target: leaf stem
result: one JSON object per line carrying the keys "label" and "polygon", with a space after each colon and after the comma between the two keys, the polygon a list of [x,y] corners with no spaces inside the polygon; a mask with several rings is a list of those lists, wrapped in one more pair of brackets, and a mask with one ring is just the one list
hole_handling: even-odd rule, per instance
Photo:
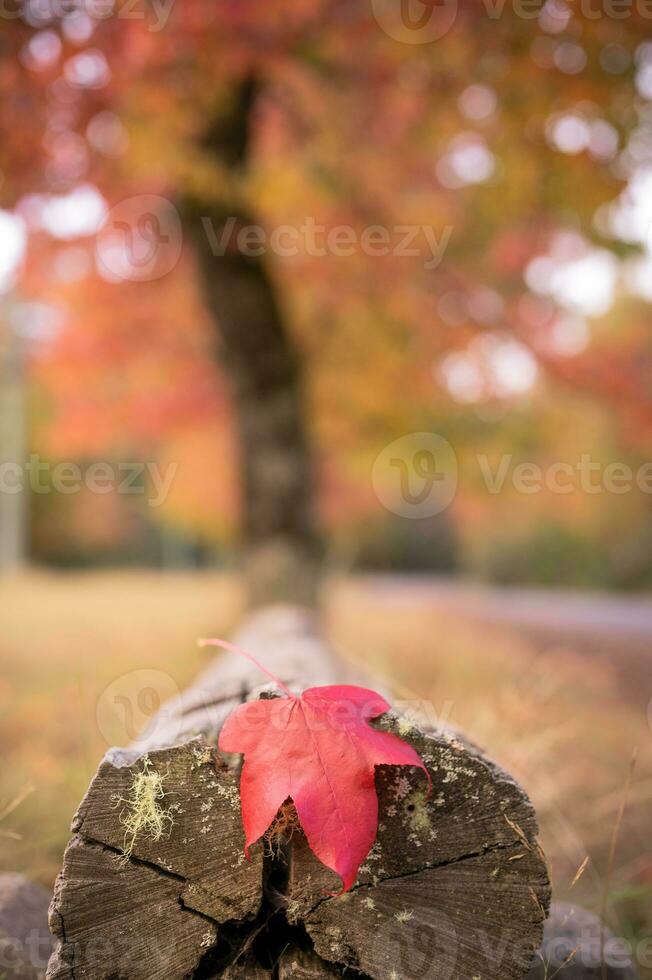
{"label": "leaf stem", "polygon": [[282,690],[293,700],[297,699],[291,690],[251,654],[237,645],[225,640],[214,638],[203,638],[198,640],[198,646],[202,648],[209,646],[213,646],[233,652],[244,657],[254,664],[257,668],[271,679]]}

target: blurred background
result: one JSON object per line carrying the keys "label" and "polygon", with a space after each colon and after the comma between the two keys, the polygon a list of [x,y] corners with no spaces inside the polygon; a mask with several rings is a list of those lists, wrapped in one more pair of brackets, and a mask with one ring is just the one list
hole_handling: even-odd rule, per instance
{"label": "blurred background", "polygon": [[575,897],[597,911],[606,905],[611,925],[631,941],[643,976],[652,976],[652,859],[648,842],[652,796],[652,53],[652,5],[646,0],[286,0],[219,0],[6,0],[0,15],[0,864],[51,884],[60,864],[71,816],[106,746],[135,739],[163,700],[188,683],[203,661],[195,637],[230,630],[248,603],[320,596],[329,634],[346,654],[381,672],[400,695],[461,726],[523,782],[538,809],[558,897]]}

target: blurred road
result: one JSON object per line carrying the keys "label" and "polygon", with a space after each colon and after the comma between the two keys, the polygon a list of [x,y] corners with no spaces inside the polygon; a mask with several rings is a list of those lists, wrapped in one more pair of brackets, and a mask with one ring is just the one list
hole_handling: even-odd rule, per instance
{"label": "blurred road", "polygon": [[362,588],[380,606],[425,607],[479,622],[509,628],[527,637],[542,652],[553,647],[567,646],[582,654],[607,660],[613,668],[622,690],[630,699],[647,704],[652,694],[652,598],[635,596],[527,588],[493,587],[441,578],[418,576],[383,575],[362,577],[359,581]]}

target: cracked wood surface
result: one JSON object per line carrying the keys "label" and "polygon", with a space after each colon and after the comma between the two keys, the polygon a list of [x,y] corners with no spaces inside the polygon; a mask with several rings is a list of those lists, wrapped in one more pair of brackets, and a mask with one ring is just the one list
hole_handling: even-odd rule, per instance
{"label": "cracked wood surface", "polygon": [[222,980],[271,980],[272,976],[272,971],[260,966],[252,957],[248,957],[235,964],[226,968],[222,975]]}
{"label": "cracked wood surface", "polygon": [[[262,846],[252,849],[252,862],[245,862],[236,776],[215,759],[215,753],[204,741],[195,740],[185,745],[133,758],[133,753],[114,751],[106,756],[72,823],[76,835],[67,848],[51,908],[50,927],[60,941],[47,975],[52,980],[129,977],[138,980],[189,976],[218,937],[220,924],[256,916],[262,900]],[[161,776],[164,795],[159,804],[165,816],[163,834],[157,841],[145,832],[136,835],[129,859],[125,858],[126,821],[143,802],[133,797],[134,776],[144,771]]]}
{"label": "cracked wood surface", "polygon": [[317,861],[302,837],[293,842],[288,894],[292,919],[303,921],[319,955],[328,960],[348,966],[375,978],[414,977],[442,980],[479,976],[484,980],[520,980],[531,962],[538,945],[550,894],[546,866],[536,841],[537,826],[534,811],[520,787],[502,771],[450,734],[426,734],[413,727],[409,732],[391,715],[381,726],[409,740],[426,763],[433,781],[433,792],[428,798],[418,772],[381,766],[377,773],[381,820],[376,844],[362,867],[353,890],[337,899],[324,898],[325,893],[338,891],[339,879]]}
{"label": "cracked wood surface", "polygon": [[50,962],[47,977],[65,980],[76,978],[129,978],[133,980],[163,980],[167,978],[188,976],[194,970],[206,948],[216,942],[215,926],[184,909],[179,896],[179,882],[170,876],[161,874],[153,867],[133,862],[124,862],[120,853],[76,836],[67,848],[62,876],[57,884],[50,915],[51,928],[60,941]]}
{"label": "cracked wood surface", "polygon": [[340,972],[329,964],[325,963],[313,952],[290,947],[281,956],[278,966],[278,980],[332,980],[341,976]]}
{"label": "cracked wood surface", "polygon": [[[451,731],[425,732],[389,714],[381,726],[402,736],[418,750],[431,772],[434,790],[428,799],[418,771],[379,766],[380,825],[378,839],[351,892],[337,898],[341,881],[316,861],[299,831],[272,856],[256,845],[252,863],[245,862],[237,781],[237,757],[220,760],[211,749],[223,720],[236,704],[260,691],[261,676],[254,666],[229,653],[215,660],[190,690],[165,706],[143,743],[107,754],[73,822],[74,838],[68,848],[51,909],[51,926],[59,941],[48,971],[49,980],[107,980],[259,978],[358,976],[381,980],[523,980],[540,941],[550,893],[545,863],[536,842],[537,825],[532,807],[518,784]],[[312,619],[301,610],[277,609],[258,613],[237,637],[237,642],[263,661],[283,681],[298,688],[333,682],[354,682],[324,646]],[[134,807],[134,777],[144,772],[161,777],[163,793],[159,806],[165,829],[158,840],[137,832],[130,857],[125,859],[126,824]],[[281,945],[266,963],[259,950],[275,930]]]}

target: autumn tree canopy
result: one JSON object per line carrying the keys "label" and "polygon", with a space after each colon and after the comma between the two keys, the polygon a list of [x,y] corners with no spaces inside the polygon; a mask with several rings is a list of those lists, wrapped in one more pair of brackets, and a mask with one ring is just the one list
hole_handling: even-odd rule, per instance
{"label": "autumn tree canopy", "polygon": [[[81,455],[121,451],[124,440],[187,463],[169,512],[206,526],[229,526],[234,510],[229,405],[221,378],[231,379],[242,444],[270,445],[276,437],[293,451],[294,478],[287,480],[285,512],[263,518],[308,537],[315,527],[300,488],[308,473],[298,462],[309,442],[315,445],[321,519],[343,525],[377,507],[367,472],[382,439],[431,426],[452,405],[496,412],[533,392],[544,373],[569,391],[582,391],[614,405],[631,445],[646,445],[652,413],[648,388],[650,345],[644,313],[606,319],[614,301],[636,311],[650,291],[645,262],[648,240],[652,46],[647,40],[652,12],[642,0],[620,0],[403,3],[381,0],[309,0],[277,3],[195,0],[164,4],[42,1],[21,5],[2,18],[1,205],[21,215],[30,237],[18,288],[22,298],[37,298],[60,311],[60,329],[35,360],[44,395],[42,438],[49,449]],[[245,330],[229,332],[228,322],[247,323],[252,307],[224,308],[224,296],[248,295],[243,268],[260,274],[254,307],[266,306],[265,326],[250,334],[251,349],[273,351],[251,378]],[[253,508],[251,485],[261,488],[284,455],[263,462],[255,449],[244,467],[245,515]],[[246,404],[297,384],[297,403],[247,417]],[[152,232],[169,236],[179,255],[160,249],[161,268],[137,271]],[[132,252],[97,228],[111,208],[136,243]],[[138,225],[142,205],[157,226]],[[202,465],[214,446],[221,466]],[[228,267],[233,254],[250,264]]]}

